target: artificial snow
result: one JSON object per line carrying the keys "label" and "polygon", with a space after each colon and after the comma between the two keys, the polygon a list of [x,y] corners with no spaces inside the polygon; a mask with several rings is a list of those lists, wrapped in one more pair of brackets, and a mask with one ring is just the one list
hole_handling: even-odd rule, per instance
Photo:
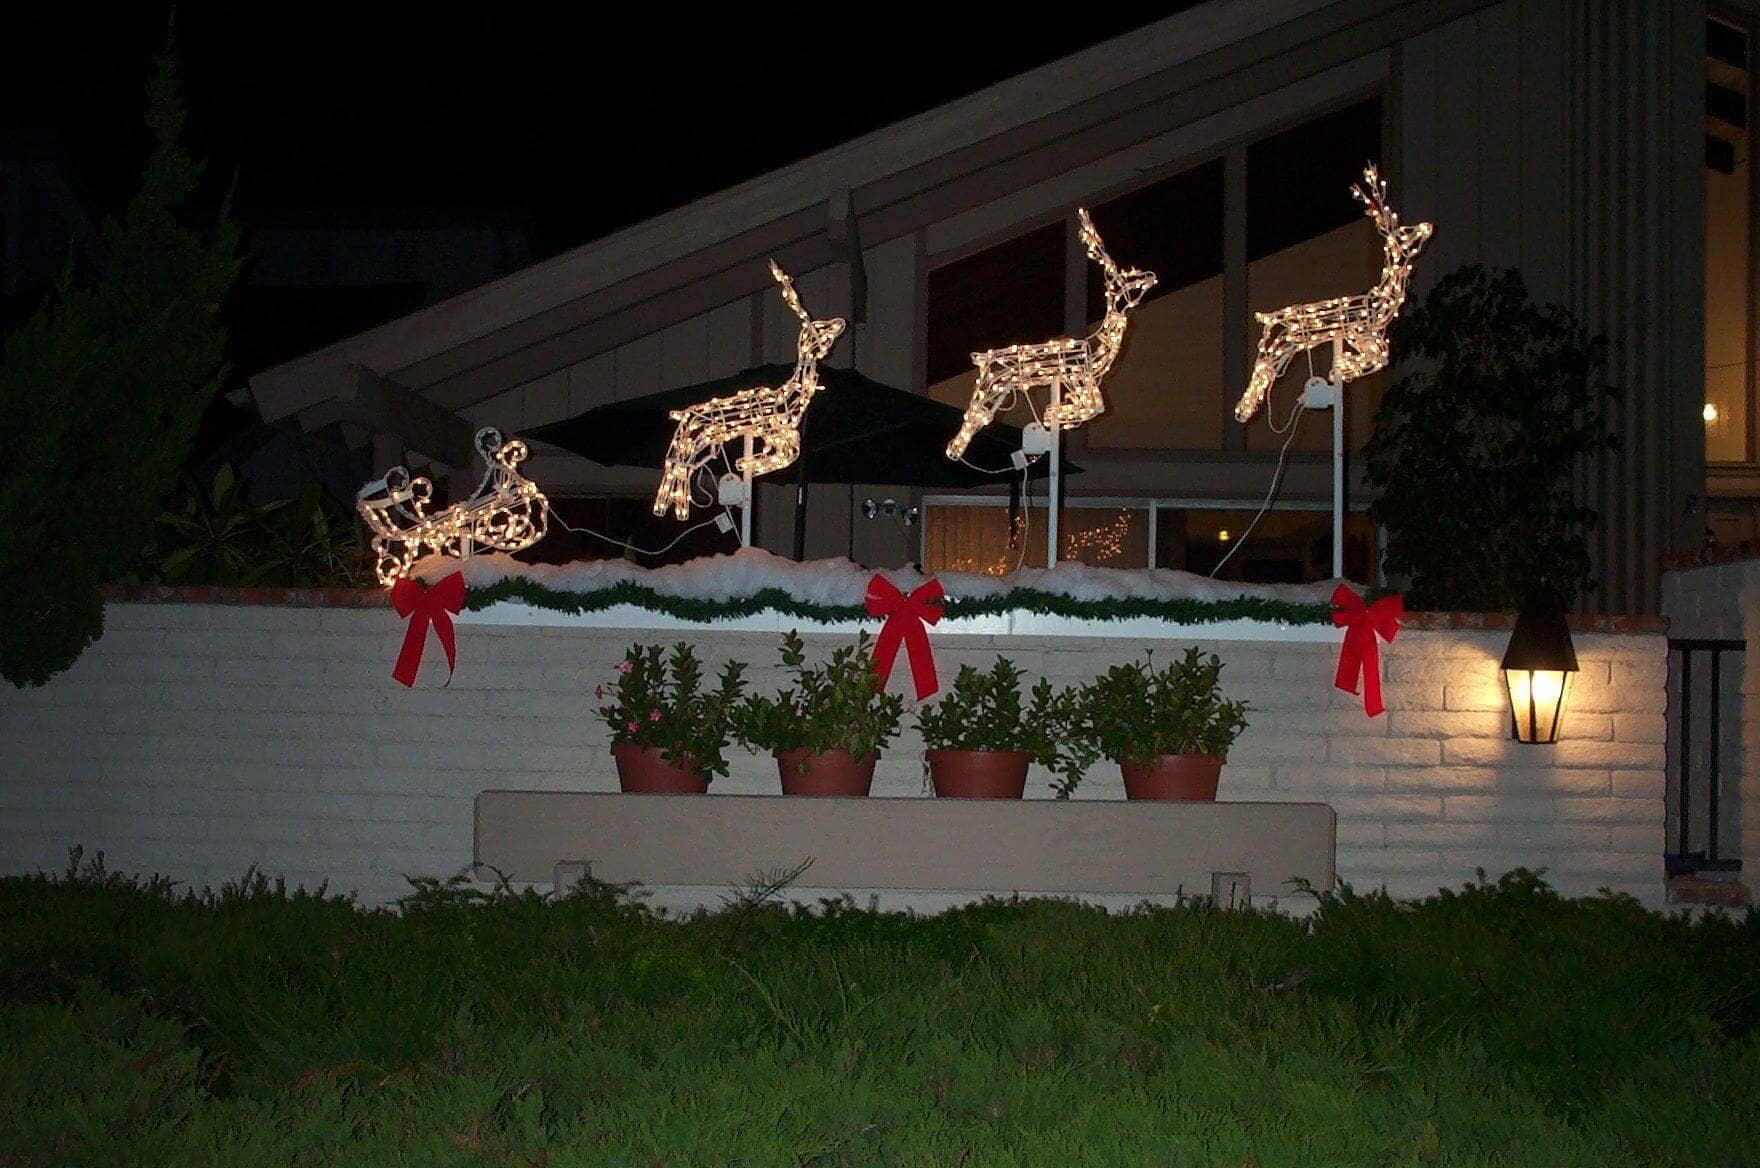
{"label": "artificial snow", "polygon": [[[756,547],[725,554],[702,557],[680,564],[648,569],[620,559],[553,565],[523,563],[503,553],[481,554],[462,561],[432,555],[416,563],[411,573],[429,583],[455,570],[462,571],[468,587],[482,587],[512,578],[523,578],[561,592],[590,593],[628,582],[670,597],[720,601],[742,599],[773,588],[802,603],[826,606],[861,606],[874,571],[842,558],[797,563]],[[1301,604],[1328,604],[1336,581],[1295,584],[1252,584],[1215,580],[1188,572],[1169,569],[1119,569],[1063,561],[1050,569],[1024,568],[1002,577],[962,572],[941,573],[938,578],[948,598],[983,598],[1023,589],[1081,600],[1139,599],[1217,601],[1251,598]],[[927,579],[913,568],[885,569],[879,573],[907,594]]]}

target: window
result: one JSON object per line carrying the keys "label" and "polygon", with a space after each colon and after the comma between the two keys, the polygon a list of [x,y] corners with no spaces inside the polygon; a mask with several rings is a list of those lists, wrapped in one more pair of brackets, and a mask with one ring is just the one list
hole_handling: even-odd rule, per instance
{"label": "window", "polygon": [[[1045,501],[1042,497],[1015,503],[1001,497],[925,499],[923,537],[923,570],[930,575],[942,571],[961,571],[1000,576],[1019,567],[1046,567]],[[1148,566],[1150,503],[1146,500],[1066,499],[1059,527],[1060,559],[1114,568],[1142,568]]]}
{"label": "window", "polygon": [[[1090,207],[1093,220],[1117,262],[1156,272],[1158,284],[1132,314],[1122,353],[1104,385],[1108,411],[1084,427],[1086,444],[1093,451],[1220,450],[1226,447],[1232,405],[1242,387],[1224,385],[1228,346],[1252,354],[1260,331],[1249,315],[1241,336],[1225,336],[1225,160],[1213,159]],[[1245,149],[1245,271],[1249,311],[1367,291],[1380,277],[1381,241],[1349,192],[1365,164],[1381,158],[1381,101],[1373,97],[1250,144]],[[1034,343],[1069,333],[1065,304],[1084,302],[1090,329],[1104,312],[1100,281],[1090,264],[1069,273],[1067,242],[1073,230],[1073,211],[1069,221],[1045,227],[936,268],[928,276],[927,381],[931,397],[964,407],[973,386],[971,352],[1014,343]],[[1354,383],[1347,407],[1353,446],[1365,441],[1379,394],[1379,376]],[[1279,421],[1309,374],[1308,361],[1299,358],[1273,393]],[[1273,449],[1283,438],[1257,419],[1248,428],[1249,449]],[[1329,426],[1307,425],[1293,448],[1329,450]],[[1019,407],[1004,419],[1018,425],[1031,417]],[[1330,353],[1316,353],[1314,371],[1324,374]]]}
{"label": "window", "polygon": [[[1258,503],[1195,503],[1179,500],[1066,498],[1060,526],[1060,557],[1091,565],[1124,568],[1161,567],[1209,575],[1248,531]],[[1044,498],[1020,503],[997,497],[930,496],[924,502],[922,570],[928,574],[956,571],[1003,575],[1018,567],[1045,567]],[[1331,578],[1331,511],[1318,504],[1298,509],[1282,508],[1265,513],[1248,541],[1216,574],[1219,579],[1260,583],[1310,582]],[[1375,531],[1366,514],[1346,515],[1346,575],[1355,580],[1376,579]]]}
{"label": "window", "polygon": [[[1262,331],[1252,312],[1366,291],[1380,279],[1381,240],[1349,191],[1361,179],[1364,163],[1380,160],[1381,102],[1371,99],[1253,144],[1247,150],[1246,232],[1248,309],[1246,345],[1250,360]],[[1325,375],[1331,352],[1323,350],[1296,359],[1271,392],[1269,408],[1248,425],[1249,449],[1277,449],[1288,436],[1272,430],[1272,421],[1280,427],[1311,371]],[[1347,442],[1356,449],[1367,440],[1384,374],[1353,381],[1347,391]],[[1330,419],[1309,419],[1290,447],[1296,450],[1330,451]],[[1395,207],[1401,206],[1399,191],[1390,192]]]}
{"label": "window", "polygon": [[1708,462],[1755,462],[1752,398],[1753,379],[1751,282],[1749,78],[1748,67],[1749,38],[1744,31],[1716,20],[1707,22],[1705,153],[1705,356],[1704,417]]}
{"label": "window", "polygon": [[[1157,284],[1133,313],[1123,355],[1104,385],[1108,411],[1086,427],[1089,446],[1120,449],[1170,447],[1219,449],[1223,443],[1225,413],[1222,407],[1224,226],[1223,164],[1219,159],[1091,209],[1093,220],[1111,255],[1128,265],[1156,272]],[[1092,330],[1104,314],[1103,284],[1095,271],[1087,271],[1087,319]]]}

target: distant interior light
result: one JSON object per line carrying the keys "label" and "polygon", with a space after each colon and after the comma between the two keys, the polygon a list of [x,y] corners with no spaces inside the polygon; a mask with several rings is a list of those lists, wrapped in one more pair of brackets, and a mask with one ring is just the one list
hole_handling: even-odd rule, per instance
{"label": "distant interior light", "polygon": [[1220,529],[1217,534],[1217,538],[1218,542],[1227,542],[1232,538],[1229,529]]}
{"label": "distant interior light", "polygon": [[1714,423],[1718,420],[1720,415],[1717,406],[1712,403],[1708,402],[1703,405],[1702,415],[1704,420],[1707,424]]}

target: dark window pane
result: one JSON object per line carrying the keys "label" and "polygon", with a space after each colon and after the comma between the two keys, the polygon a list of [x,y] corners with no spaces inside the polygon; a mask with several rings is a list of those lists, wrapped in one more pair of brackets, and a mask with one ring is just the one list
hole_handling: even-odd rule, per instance
{"label": "dark window pane", "polygon": [[1710,59],[1745,70],[1747,66],[1747,36],[1744,31],[1715,20],[1709,20],[1706,26],[1707,54]]}
{"label": "dark window pane", "polygon": [[[1091,208],[1090,214],[1110,256],[1123,267],[1154,271],[1158,282],[1146,299],[1151,300],[1222,273],[1224,262],[1223,207],[1223,162],[1218,159]],[[1104,312],[1103,287],[1098,271],[1091,267],[1088,274],[1088,320],[1098,320]]]}
{"label": "dark window pane", "polygon": [[1266,256],[1345,225],[1361,217],[1363,207],[1348,193],[1352,184],[1360,181],[1364,164],[1381,159],[1381,109],[1379,99],[1371,99],[1253,144],[1247,150],[1247,247],[1249,260]]}
{"label": "dark window pane", "polygon": [[930,271],[927,284],[927,379],[932,384],[972,369],[971,353],[1012,344],[1041,342],[1064,334],[1064,226],[1061,222],[993,246],[981,252]]}

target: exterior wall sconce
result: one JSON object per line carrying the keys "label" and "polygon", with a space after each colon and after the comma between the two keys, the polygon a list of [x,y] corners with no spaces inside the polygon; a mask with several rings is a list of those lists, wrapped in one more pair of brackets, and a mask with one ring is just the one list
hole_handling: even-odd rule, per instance
{"label": "exterior wall sconce", "polygon": [[1510,703],[1512,738],[1527,744],[1556,744],[1572,676],[1580,669],[1563,612],[1553,609],[1525,610],[1519,614],[1501,665]]}

